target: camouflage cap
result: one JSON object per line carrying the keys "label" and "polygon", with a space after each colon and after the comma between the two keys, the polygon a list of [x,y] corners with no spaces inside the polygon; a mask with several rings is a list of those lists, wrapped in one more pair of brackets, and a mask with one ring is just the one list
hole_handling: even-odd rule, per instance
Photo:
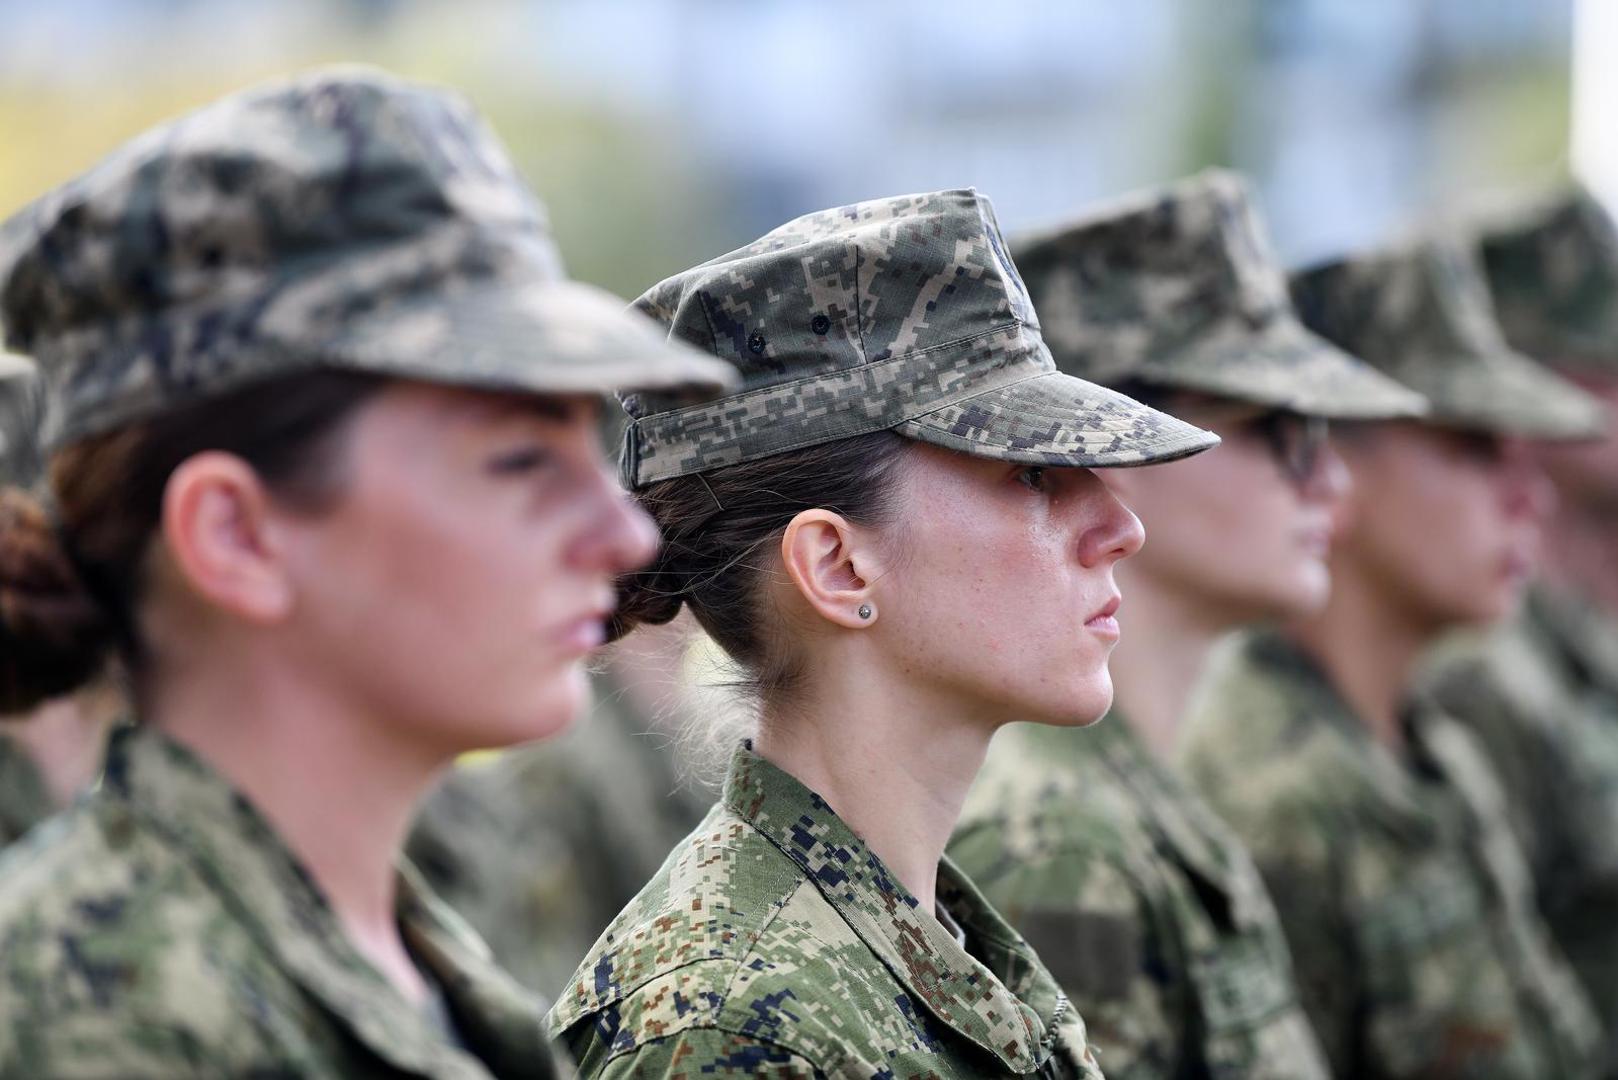
{"label": "camouflage cap", "polygon": [[1444,426],[1541,438],[1584,438],[1601,432],[1603,411],[1589,395],[1508,347],[1493,314],[1481,269],[1473,253],[1452,236],[1433,236],[1323,264],[1292,275],[1291,290],[1300,315],[1310,328],[1428,398],[1431,421]]}
{"label": "camouflage cap", "polygon": [[1012,239],[1012,253],[1028,287],[1054,358],[1063,372],[1110,385],[1128,381],[1205,393],[1324,417],[1379,418],[1422,414],[1423,399],[1304,328],[1288,299],[1284,272],[1273,255],[1242,178],[1225,170],[1209,170],[1170,185],[1126,196],[1056,228]]}
{"label": "camouflage cap", "polygon": [[1511,346],[1558,367],[1618,373],[1618,231],[1610,214],[1586,189],[1574,186],[1484,224],[1477,239],[1498,319]]}
{"label": "camouflage cap", "polygon": [[135,138],[89,172],[47,194],[0,227],[0,312],[11,346],[36,358],[49,384],[45,440],[59,445],[266,377],[319,367],[353,369],[447,384],[528,393],[591,393],[638,385],[725,385],[735,373],[691,350],[675,351],[652,325],[603,292],[566,280],[542,207],[519,179],[496,137],[461,98],[364,69],[338,67],[232,95]]}
{"label": "camouflage cap", "polygon": [[39,473],[38,432],[40,405],[40,390],[37,369],[24,358],[0,351],[0,485],[28,486],[34,483]]}
{"label": "camouflage cap", "polygon": [[626,434],[624,474],[633,487],[883,429],[979,457],[1058,466],[1120,466],[1171,460],[1217,445],[1217,437],[1109,390],[1057,372],[987,199],[968,189],[875,200],[798,217],[745,247],[667,279],[641,296],[638,306],[670,326],[670,334],[739,366],[743,388],[711,404],[690,405],[673,395],[633,394],[622,399],[632,419]]}

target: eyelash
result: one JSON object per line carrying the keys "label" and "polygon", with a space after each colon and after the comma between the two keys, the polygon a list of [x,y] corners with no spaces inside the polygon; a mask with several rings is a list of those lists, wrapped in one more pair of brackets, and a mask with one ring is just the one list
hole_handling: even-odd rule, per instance
{"label": "eyelash", "polygon": [[1046,468],[1039,466],[1029,466],[1019,470],[1017,477],[1019,482],[1031,490],[1044,493],[1047,489],[1046,478]]}
{"label": "eyelash", "polygon": [[497,475],[517,475],[536,471],[548,463],[551,457],[544,451],[537,448],[526,448],[501,455],[491,462],[488,470]]}

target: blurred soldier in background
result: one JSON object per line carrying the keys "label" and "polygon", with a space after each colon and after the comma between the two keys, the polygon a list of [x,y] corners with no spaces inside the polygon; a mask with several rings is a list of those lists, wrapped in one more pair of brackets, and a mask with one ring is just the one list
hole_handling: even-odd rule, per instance
{"label": "blurred soldier in background", "polygon": [[1330,1074],[1299,1000],[1282,931],[1259,875],[1241,844],[1167,767],[1191,684],[1217,635],[1247,622],[1312,613],[1327,600],[1326,555],[1333,507],[1342,495],[1347,471],[1325,440],[1325,417],[1382,418],[1420,414],[1423,399],[1306,330],[1293,313],[1284,278],[1237,176],[1215,171],[1126,200],[1012,247],[1054,355],[1063,371],[1114,387],[1222,436],[1216,451],[1162,468],[1110,473],[1107,485],[1142,518],[1149,538],[1140,555],[1118,566],[1124,636],[1111,661],[1115,705],[1091,730],[1019,725],[998,734],[950,850],[953,856],[1040,953],[1086,1018],[1105,1071],[1111,1079],[1206,1076],[1303,1080]]}
{"label": "blurred soldier in background", "polygon": [[686,781],[673,740],[687,708],[680,681],[690,624],[683,619],[664,627],[649,627],[608,647],[595,663],[593,708],[562,738],[470,760],[458,766],[422,808],[407,853],[439,894],[478,930],[513,976],[554,998],[604,928],[652,876],[713,802],[712,795]]}
{"label": "blurred soldier in background", "polygon": [[1529,576],[1549,484],[1526,450],[1525,438],[1585,437],[1600,427],[1600,408],[1585,394],[1507,348],[1489,310],[1484,281],[1468,249],[1430,240],[1332,263],[1293,277],[1293,296],[1308,326],[1430,398],[1431,420],[1347,425],[1338,442],[1355,480],[1331,563],[1333,589],[1325,610],[1280,632],[1251,633],[1216,660],[1187,725],[1181,759],[1201,791],[1248,842],[1281,913],[1307,1006],[1338,1076],[1574,1078],[1596,1076],[1600,1033],[1586,995],[1540,919],[1526,863],[1509,826],[1499,783],[1471,735],[1410,689],[1421,654],[1440,634],[1457,626],[1497,621],[1511,613]]}
{"label": "blurred soldier in background", "polygon": [[[101,766],[107,732],[123,708],[122,695],[109,676],[103,676],[82,689],[35,706],[25,715],[6,716],[0,726],[0,848],[5,846],[66,805],[91,783]],[[37,371],[29,361],[0,351],[0,487],[32,488],[40,478],[39,426],[43,401]],[[9,504],[0,504],[0,533],[6,532],[17,509]]]}
{"label": "blurred soldier in background", "polygon": [[1552,930],[1597,1004],[1607,1032],[1607,1073],[1618,1076],[1618,235],[1607,212],[1586,192],[1576,189],[1484,226],[1479,246],[1501,324],[1511,345],[1541,361],[1604,403],[1609,421],[1605,439],[1536,447],[1534,456],[1555,483],[1557,503],[1545,533],[1544,565],[1519,617],[1481,642],[1467,642],[1442,657],[1432,672],[1433,691],[1448,711],[1478,734],[1506,787],[1513,818],[1535,876],[1540,903]]}

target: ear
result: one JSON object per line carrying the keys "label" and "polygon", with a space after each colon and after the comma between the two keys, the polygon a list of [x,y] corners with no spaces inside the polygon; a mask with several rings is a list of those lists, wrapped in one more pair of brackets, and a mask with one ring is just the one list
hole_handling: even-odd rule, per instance
{"label": "ear", "polygon": [[271,525],[271,502],[261,479],[247,463],[231,454],[211,450],[186,459],[170,476],[164,492],[161,527],[170,557],[187,585],[209,603],[248,621],[266,624],[283,620],[291,611],[293,593]]}
{"label": "ear", "polygon": [[[781,543],[781,557],[785,572],[809,606],[825,619],[839,626],[857,628],[871,625],[876,614],[871,585],[881,576],[880,557],[870,533],[863,531],[833,511],[818,508],[799,512],[786,527]],[[859,616],[863,606],[869,617]]]}

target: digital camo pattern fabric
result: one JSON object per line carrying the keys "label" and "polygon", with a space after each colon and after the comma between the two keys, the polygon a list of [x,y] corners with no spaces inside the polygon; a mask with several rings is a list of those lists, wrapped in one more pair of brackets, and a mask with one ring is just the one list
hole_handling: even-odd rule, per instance
{"label": "digital camo pattern fabric", "polygon": [[1137,193],[1096,208],[1058,227],[1012,239],[1012,252],[1039,315],[1044,336],[1061,371],[1109,386],[1128,381],[1207,393],[1318,416],[1367,419],[1417,415],[1426,410],[1422,398],[1304,328],[1293,309],[1284,276],[1240,175],[1211,169],[1170,185]]}
{"label": "digital camo pattern fabric", "polygon": [[1433,423],[1470,430],[1540,438],[1583,438],[1601,433],[1605,422],[1601,406],[1585,392],[1508,347],[1490,304],[1487,286],[1475,254],[1457,238],[1435,236],[1322,264],[1292,275],[1291,292],[1301,316],[1309,328],[1428,398]]}
{"label": "digital camo pattern fabric", "polygon": [[1599,1075],[1597,1020],[1581,987],[1539,919],[1528,869],[1508,825],[1503,793],[1476,741],[1430,704],[1416,703],[1407,715],[1408,753],[1400,757],[1376,742],[1311,660],[1277,633],[1245,634],[1214,660],[1183,737],[1183,761],[1193,784],[1245,841],[1268,885],[1288,937],[1303,998],[1336,1075],[1362,1077],[1580,1078]]}
{"label": "digital camo pattern fabric", "polygon": [[1216,444],[1218,438],[1105,389],[1057,372],[1019,274],[1009,258],[989,201],[973,190],[953,190],[870,201],[805,215],[738,249],[661,282],[637,300],[638,307],[669,327],[670,335],[741,369],[741,389],[708,405],[693,405],[679,394],[636,393],[622,397],[631,420],[626,433],[624,475],[632,487],[890,428],[904,436],[978,456],[1047,465],[1100,466],[1140,464],[1185,456]]}
{"label": "digital camo pattern fabric", "polygon": [[1618,920],[1612,916],[1618,909],[1618,619],[1578,597],[1541,585],[1533,590],[1520,617],[1481,641],[1448,650],[1428,675],[1431,694],[1479,739],[1503,784],[1511,819],[1528,857],[1547,924],[1596,1004],[1606,1034],[1606,1073],[1618,1076]]}
{"label": "digital camo pattern fabric", "polygon": [[1027,938],[1085,1018],[1095,1055],[1111,1080],[1145,1080],[1189,1076],[1236,1080],[1322,1080],[1331,1075],[1298,996],[1281,927],[1258,873],[1240,843],[1187,787],[1156,760],[1116,711],[1085,730],[1017,724],[997,734],[950,848],[951,856],[978,884],[985,897]]}
{"label": "digital camo pattern fabric", "polygon": [[10,345],[39,362],[50,385],[45,440],[57,446],[256,379],[321,367],[337,367],[518,393],[599,392],[635,385],[727,384],[734,372],[692,351],[672,348],[651,325],[602,292],[566,280],[543,210],[518,177],[499,142],[468,105],[454,95],[362,69],[336,68],[238,93],[152,130],[126,144],[91,171],[47,194],[0,227],[0,316]]}
{"label": "digital camo pattern fabric", "polygon": [[22,744],[0,732],[0,849],[8,846],[56,811],[48,787],[33,758]]}
{"label": "digital camo pattern fabric", "polygon": [[31,363],[19,357],[0,351],[0,486],[30,487],[39,477],[41,464],[38,448],[38,432],[42,405],[41,392],[37,371]]}
{"label": "digital camo pattern fabric", "polygon": [[441,993],[453,1022],[455,1043],[392,988],[355,950],[309,877],[247,802],[187,751],[153,731],[137,727],[117,733],[101,788],[0,855],[0,1076],[147,1078],[208,1077],[542,1077],[570,1075],[543,1036],[541,1004],[494,967],[481,943],[406,872],[400,883],[399,920],[417,964]]}
{"label": "digital camo pattern fabric", "polygon": [[714,802],[713,793],[682,783],[669,735],[658,733],[610,676],[595,678],[596,706],[564,736],[460,764],[423,806],[407,848],[408,856],[440,898],[473,926],[510,974],[554,1000],[601,932],[648,881]]}
{"label": "digital camo pattern fabric", "polygon": [[1618,231],[1609,212],[1588,190],[1576,185],[1530,203],[1482,225],[1478,243],[1492,299],[1507,339],[1514,348],[1559,367],[1618,374]]}
{"label": "digital camo pattern fabric", "polygon": [[585,1077],[775,1076],[879,1079],[1017,1076],[1100,1078],[1081,1019],[1028,946],[989,906],[947,858],[939,866],[937,901],[966,931],[968,950],[914,898],[822,799],[745,747],[734,756],[722,800],[596,944],[550,1016],[552,1032],[566,1041]]}

